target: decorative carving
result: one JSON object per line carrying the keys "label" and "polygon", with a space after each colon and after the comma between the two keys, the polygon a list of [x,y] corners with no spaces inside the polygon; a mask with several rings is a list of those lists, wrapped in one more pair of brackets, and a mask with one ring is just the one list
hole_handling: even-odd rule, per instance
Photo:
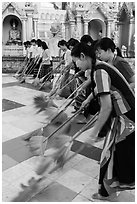
{"label": "decorative carving", "polygon": [[62,34],[61,35],[62,27],[61,23],[60,23],[56,21],[55,22],[51,24],[50,32],[51,32],[53,36],[57,36],[55,35],[61,36]]}
{"label": "decorative carving", "polygon": [[68,4],[66,10],[67,10],[66,15],[66,21],[73,20],[75,20],[76,17],[74,16],[76,15],[75,10],[72,10]]}
{"label": "decorative carving", "polygon": [[129,19],[130,19],[131,15],[130,11],[131,12],[130,8],[131,10],[130,5],[126,6],[128,5],[124,2],[121,8],[120,9],[120,10],[117,15],[119,19],[121,17],[123,10],[125,11]]}
{"label": "decorative carving", "polygon": [[2,12],[3,12],[7,9],[9,8],[11,12],[12,10],[12,14],[14,10],[14,12],[17,11],[17,13],[21,16],[25,16],[25,11],[23,9],[19,8],[15,2],[11,2],[9,3],[8,1],[7,3],[3,3],[2,6]]}
{"label": "decorative carving", "polygon": [[26,2],[25,5],[25,7],[32,7],[32,5],[33,7],[32,2]]}

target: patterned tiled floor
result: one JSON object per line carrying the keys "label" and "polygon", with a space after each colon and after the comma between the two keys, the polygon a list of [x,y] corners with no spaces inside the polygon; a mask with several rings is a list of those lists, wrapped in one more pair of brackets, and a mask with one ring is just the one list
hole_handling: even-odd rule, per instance
{"label": "patterned tiled floor", "polygon": [[[31,177],[40,178],[35,172],[39,160],[39,156],[33,156],[22,139],[25,135],[44,126],[43,122],[47,122],[46,117],[43,113],[37,115],[33,103],[33,97],[42,93],[31,84],[32,79],[27,79],[27,83],[23,84],[19,84],[17,80],[12,75],[4,74],[2,80],[2,84],[3,90],[2,94],[3,102],[2,111],[3,109],[2,118],[2,172],[2,202],[10,202],[21,190],[20,183],[26,184]],[[32,202],[93,202],[91,195],[97,191],[98,180],[99,162],[103,141],[97,143],[93,146],[84,148],[79,154],[67,163],[61,171],[57,171],[49,175],[45,179],[40,185],[36,193],[29,201]],[[117,198],[113,198],[112,202],[135,202],[135,190],[120,193]],[[84,138],[79,137],[73,144],[70,154],[76,151],[84,142]],[[74,135],[82,126],[78,124],[74,121],[69,135]],[[74,107],[69,107],[66,112],[69,116]],[[63,101],[59,100],[54,102],[60,107]]]}

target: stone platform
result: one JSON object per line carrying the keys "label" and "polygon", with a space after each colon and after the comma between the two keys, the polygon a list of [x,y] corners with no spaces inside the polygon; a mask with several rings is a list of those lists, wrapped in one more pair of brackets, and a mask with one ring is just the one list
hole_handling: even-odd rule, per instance
{"label": "stone platform", "polygon": [[[46,114],[42,113],[37,115],[34,107],[33,100],[34,96],[42,94],[47,94],[46,91],[40,91],[32,85],[32,79],[28,77],[25,84],[21,84],[10,74],[3,74],[2,79],[2,88],[3,86],[2,95],[3,102],[2,123],[2,202],[10,202],[21,190],[21,182],[26,186],[28,181],[32,176],[38,179],[39,177],[35,171],[39,157],[37,156],[33,156],[22,139],[23,136],[30,133],[35,130],[39,129],[43,126],[43,122],[46,123]],[[97,192],[98,181],[99,165],[100,156],[102,149],[103,141],[99,141],[92,146],[86,148],[66,164],[62,170],[57,171],[45,178],[37,190],[33,198],[30,199],[29,202],[97,202],[91,198],[93,193]],[[117,198],[111,200],[111,202],[135,202],[135,190],[128,190],[119,194]],[[85,138],[79,137],[74,142],[70,154],[74,153],[84,142]],[[70,134],[72,136],[82,127],[79,123],[73,122]],[[72,116],[73,106],[71,106],[66,110],[67,116]],[[62,106],[63,100],[55,100],[54,102],[60,107]]]}

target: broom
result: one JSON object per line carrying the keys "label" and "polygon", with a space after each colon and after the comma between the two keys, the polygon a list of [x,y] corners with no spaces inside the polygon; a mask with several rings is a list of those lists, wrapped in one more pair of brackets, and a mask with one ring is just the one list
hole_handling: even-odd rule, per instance
{"label": "broom", "polygon": [[[33,137],[29,140],[30,144],[29,142],[31,152],[36,155],[36,154],[40,154],[41,156],[42,152],[44,154],[45,147],[43,146],[45,142],[47,145],[48,140],[52,137],[63,127],[73,119],[77,117],[76,116],[82,111],[80,110],[78,110],[78,111],[64,122],[57,128],[48,136],[46,138],[42,138],[42,136],[35,136]],[[60,146],[59,143],[58,146]]]}
{"label": "broom", "polygon": [[[26,78],[34,69],[36,65],[37,60],[35,61],[34,59],[31,63],[30,66],[26,68],[26,70],[25,69],[22,78],[20,79],[20,83],[24,83],[25,82]],[[27,71],[27,69],[29,69],[29,72],[27,74],[24,73]],[[30,68],[30,69],[29,68]]]}
{"label": "broom", "polygon": [[[51,99],[53,98],[46,97],[43,95],[39,96],[34,97],[34,104],[36,109],[38,109],[37,113],[44,111],[45,111],[48,106],[49,101],[53,100]],[[85,82],[82,84],[69,96],[58,109],[58,111],[57,115],[53,117],[52,121],[51,122],[54,120],[54,117],[57,117],[62,111],[66,110],[66,108],[74,101],[76,96],[74,97],[68,102],[68,100],[69,99],[83,86],[84,86]],[[66,102],[67,102],[69,103],[67,105]],[[66,107],[62,107],[65,105]]]}
{"label": "broom", "polygon": [[[45,164],[41,166],[40,164],[39,168],[36,171],[38,175],[45,173],[45,171],[49,169],[49,168],[53,162],[56,162],[56,164],[53,168],[49,170],[48,174],[50,174],[57,170],[61,168],[63,168],[64,164],[69,161],[82,151],[85,146],[86,145],[81,145],[81,146],[74,154],[67,158],[66,157],[65,153],[67,152],[68,154],[68,148],[66,149],[64,145],[60,150],[57,151],[49,150],[47,153],[46,161],[43,157],[40,163]],[[13,202],[26,202],[30,200],[37,192],[38,188],[40,184],[45,178],[45,176],[43,176],[39,179],[35,179],[33,176],[28,182],[28,185],[21,184],[22,191],[11,201]],[[75,137],[77,137],[85,130],[83,126],[82,130],[75,134],[69,144],[66,146],[70,148],[70,144],[73,142],[71,141],[77,138]],[[90,122],[90,125],[94,123],[95,121],[96,114],[88,123],[89,124]],[[65,155],[65,157],[62,156]],[[86,126],[87,128],[87,125]]]}
{"label": "broom", "polygon": [[[87,144],[83,144],[74,154],[69,157],[68,156],[69,153],[75,139],[90,126],[94,124],[97,119],[98,112],[90,119],[86,125],[85,125],[74,135],[70,141],[65,144],[60,148],[55,148],[51,149],[51,150],[50,154],[44,156],[50,156],[51,158],[50,163],[48,159],[48,164],[45,157],[45,166],[44,163],[44,159],[43,157],[43,162],[41,163],[36,171],[37,174],[40,175],[44,173],[49,167],[53,161],[56,162],[56,166],[48,172],[50,174],[57,170],[58,169],[63,167],[66,162],[67,162],[83,150]],[[47,137],[44,141],[43,139],[43,143],[46,142],[47,142]],[[50,137],[53,135],[49,136]],[[95,142],[97,141],[92,141]]]}
{"label": "broom", "polygon": [[[46,84],[46,82],[43,82],[45,78],[48,76],[48,78],[46,81],[50,78],[50,75],[51,73],[55,73],[61,65],[61,64],[60,64],[54,69],[54,71],[52,70],[50,72],[40,79],[40,81],[42,83],[41,86],[39,87],[39,90],[42,89],[44,85]],[[50,82],[50,84],[54,82]],[[42,82],[43,82],[43,83]]]}
{"label": "broom", "polygon": [[[68,70],[68,68],[71,68],[72,66],[73,65],[69,66],[71,65],[67,65],[64,70],[61,70],[61,72],[57,80],[55,85],[54,90],[52,88],[51,93],[54,94],[55,93],[60,85],[60,80],[61,82],[62,78],[64,75]],[[46,82],[45,82],[40,86],[39,90],[44,86]],[[57,65],[57,68],[56,67],[54,71],[58,70],[57,69],[60,65],[58,67]],[[45,75],[44,78],[46,77]]]}
{"label": "broom", "polygon": [[41,63],[36,77],[32,83],[35,87],[36,86],[39,84],[40,79],[38,77],[42,67],[42,63]]}
{"label": "broom", "polygon": [[[68,100],[78,89],[82,87],[82,83],[69,97],[65,100],[63,104],[59,107],[54,103],[52,99],[50,100],[51,99],[44,100],[47,98],[43,95],[34,97],[34,102],[36,109],[38,109],[37,113],[44,111],[48,108],[52,106],[53,107],[58,108],[57,111],[59,111],[55,114],[52,114],[51,116],[51,120],[48,120],[50,121],[46,124],[45,128],[49,126],[52,123],[54,123],[60,120],[59,116],[63,113],[63,110],[64,112],[71,103],[72,103],[76,96],[69,101],[71,102],[68,102]],[[24,137],[24,140],[26,140],[30,138],[31,136],[28,135]],[[66,104],[67,101],[68,103]],[[61,119],[63,119],[62,117]],[[84,86],[84,83],[83,84]],[[63,107],[64,106],[66,107]]]}

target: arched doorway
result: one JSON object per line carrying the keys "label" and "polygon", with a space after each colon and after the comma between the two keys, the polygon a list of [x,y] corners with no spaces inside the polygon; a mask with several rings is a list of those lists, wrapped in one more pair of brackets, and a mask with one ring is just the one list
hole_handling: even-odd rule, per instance
{"label": "arched doorway", "polygon": [[93,39],[94,40],[100,39],[101,36],[100,35],[102,32],[102,36],[105,36],[106,30],[106,26],[104,22],[102,20],[98,19],[94,19],[90,21],[88,27],[89,34]]}
{"label": "arched doorway", "polygon": [[128,48],[129,31],[129,19],[128,15],[125,10],[126,9],[123,9],[121,15],[119,19],[120,31],[120,39],[119,43],[120,42],[119,46],[122,47],[122,45],[126,46]]}
{"label": "arched doorway", "polygon": [[5,17],[3,21],[3,30],[2,41],[3,45],[6,45],[9,40],[9,33],[11,29],[12,28],[10,23],[12,19],[16,19],[15,20],[17,23],[16,29],[20,32],[20,38],[21,42],[23,41],[22,36],[22,25],[21,21],[17,16],[13,15],[9,15]]}

